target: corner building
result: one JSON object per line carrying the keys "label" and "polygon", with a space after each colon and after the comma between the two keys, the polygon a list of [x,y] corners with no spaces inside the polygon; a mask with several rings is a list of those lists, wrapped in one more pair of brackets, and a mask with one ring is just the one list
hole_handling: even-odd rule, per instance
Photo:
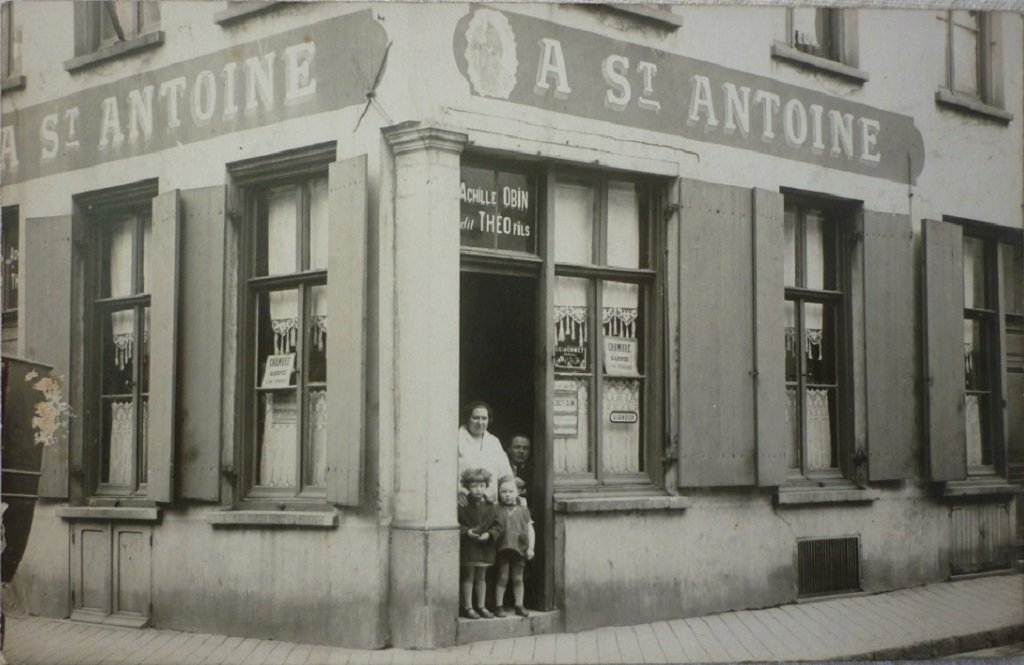
{"label": "corner building", "polygon": [[886,590],[1009,568],[1020,556],[1016,504],[1024,455],[1024,282],[1022,252],[1024,16],[1008,11],[569,5],[15,1],[4,5],[2,121],[5,352],[53,365],[73,415],[46,450],[30,541],[12,588],[27,611],[48,616],[358,647],[429,647],[488,637],[499,623],[458,621],[457,431],[460,405],[481,398],[495,407],[490,431],[507,444],[516,433],[532,439],[528,494],[538,533],[538,554],[526,573],[531,620],[506,619],[504,631],[572,630],[790,603],[809,596]]}

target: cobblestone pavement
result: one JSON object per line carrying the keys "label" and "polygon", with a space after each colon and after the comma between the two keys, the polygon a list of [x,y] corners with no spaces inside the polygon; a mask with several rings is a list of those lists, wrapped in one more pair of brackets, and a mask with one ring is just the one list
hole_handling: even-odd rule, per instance
{"label": "cobblestone pavement", "polygon": [[10,665],[368,665],[511,663],[641,663],[775,661],[848,659],[865,660],[932,659],[956,654],[956,658],[1011,658],[1021,652],[994,650],[994,646],[1020,642],[1024,635],[1024,575],[1016,574],[955,581],[878,594],[854,596],[761,609],[569,633],[538,635],[429,650],[358,650],[221,635],[182,632],[157,628],[131,629],[37,617],[8,617],[5,656]]}

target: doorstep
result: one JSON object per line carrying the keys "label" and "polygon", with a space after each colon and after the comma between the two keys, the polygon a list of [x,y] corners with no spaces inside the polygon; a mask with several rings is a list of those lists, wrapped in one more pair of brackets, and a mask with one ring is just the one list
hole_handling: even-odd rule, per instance
{"label": "doorstep", "polygon": [[517,616],[512,613],[503,618],[485,619],[469,619],[459,618],[457,623],[456,644],[460,645],[474,642],[505,639],[562,632],[563,628],[562,612],[558,610],[546,612],[530,610],[530,616],[526,618]]}

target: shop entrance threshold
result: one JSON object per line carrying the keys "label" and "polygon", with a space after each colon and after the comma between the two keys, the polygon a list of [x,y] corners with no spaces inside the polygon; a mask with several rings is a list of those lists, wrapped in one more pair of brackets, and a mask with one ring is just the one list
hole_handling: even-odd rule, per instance
{"label": "shop entrance threshold", "polygon": [[458,619],[456,638],[456,643],[461,645],[479,641],[496,640],[562,632],[563,628],[562,612],[558,610],[545,612],[531,610],[528,618],[511,615],[503,618],[487,619]]}

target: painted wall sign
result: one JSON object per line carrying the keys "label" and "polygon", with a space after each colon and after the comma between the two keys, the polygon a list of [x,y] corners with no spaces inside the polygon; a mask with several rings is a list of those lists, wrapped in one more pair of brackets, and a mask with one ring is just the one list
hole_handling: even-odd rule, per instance
{"label": "painted wall sign", "polygon": [[383,57],[388,39],[382,26],[365,10],[244,44],[189,60],[124,78],[39,105],[3,113],[1,149],[3,180],[10,183],[152,152],[221,135],[363,102]]}
{"label": "painted wall sign", "polygon": [[515,103],[734,147],[899,182],[915,179],[923,170],[924,142],[912,118],[771,79],[532,18],[477,6],[458,23],[453,44],[454,56],[474,95],[506,100]]}
{"label": "painted wall sign", "polygon": [[460,202],[461,246],[536,253],[536,201],[533,179],[525,174],[463,165],[461,169]]}

